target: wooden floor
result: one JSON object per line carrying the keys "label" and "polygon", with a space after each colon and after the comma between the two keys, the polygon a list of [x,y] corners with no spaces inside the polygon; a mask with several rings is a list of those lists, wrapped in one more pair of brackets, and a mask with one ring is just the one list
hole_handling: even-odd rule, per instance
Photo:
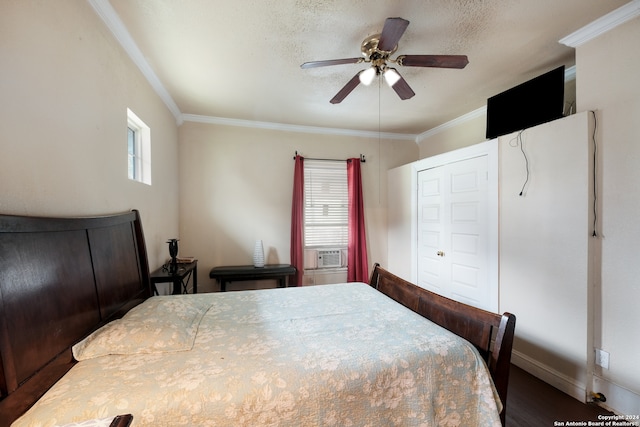
{"label": "wooden floor", "polygon": [[554,426],[554,422],[581,421],[597,421],[598,414],[611,414],[605,410],[594,404],[584,404],[531,375],[512,364],[510,375],[507,405],[506,427],[541,427]]}

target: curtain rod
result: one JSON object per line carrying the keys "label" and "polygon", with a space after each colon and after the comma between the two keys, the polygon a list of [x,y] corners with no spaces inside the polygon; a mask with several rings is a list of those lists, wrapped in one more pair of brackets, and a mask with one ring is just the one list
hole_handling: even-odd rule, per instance
{"label": "curtain rod", "polygon": [[[309,158],[305,157],[305,159],[319,161],[346,161],[343,159],[339,159],[319,158]],[[362,154],[359,155],[361,163],[366,163],[366,160],[364,155]],[[298,155],[298,153],[299,152],[295,151],[295,156],[293,157],[294,161]]]}

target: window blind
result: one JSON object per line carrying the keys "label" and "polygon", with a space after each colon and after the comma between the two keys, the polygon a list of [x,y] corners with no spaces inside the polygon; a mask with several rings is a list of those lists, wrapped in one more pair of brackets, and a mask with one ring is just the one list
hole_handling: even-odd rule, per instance
{"label": "window blind", "polygon": [[348,241],[348,196],[346,162],[340,161],[321,161],[305,160],[304,167],[305,195],[304,218],[305,225],[304,236],[304,243],[306,248],[320,248],[327,247],[336,248],[347,247]]}

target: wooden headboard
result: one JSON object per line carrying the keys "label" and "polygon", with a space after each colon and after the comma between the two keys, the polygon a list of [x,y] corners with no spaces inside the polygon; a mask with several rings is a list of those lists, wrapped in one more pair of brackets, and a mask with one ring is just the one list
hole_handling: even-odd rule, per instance
{"label": "wooden headboard", "polygon": [[370,285],[391,298],[424,317],[460,336],[474,345],[485,360],[497,391],[503,405],[503,410],[500,415],[503,427],[506,419],[506,407],[510,364],[516,321],[515,315],[509,313],[499,314],[492,313],[439,295],[417,286],[395,275],[375,264],[370,280]]}
{"label": "wooden headboard", "polygon": [[52,385],[75,364],[70,349],[78,341],[108,321],[121,315],[150,296],[149,273],[145,243],[138,211],[108,216],[87,218],[49,218],[0,215],[0,426],[7,425],[24,412]]}

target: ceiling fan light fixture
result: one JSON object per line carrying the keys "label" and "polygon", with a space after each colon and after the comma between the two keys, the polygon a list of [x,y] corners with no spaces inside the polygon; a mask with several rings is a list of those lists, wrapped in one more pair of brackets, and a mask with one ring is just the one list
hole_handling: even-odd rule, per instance
{"label": "ceiling fan light fixture", "polygon": [[361,52],[363,57],[306,62],[301,65],[302,69],[335,65],[368,63],[371,67],[360,71],[348,81],[330,102],[334,104],[340,103],[347,96],[360,84],[369,86],[375,78],[384,76],[387,85],[393,89],[402,100],[407,100],[416,95],[407,82],[395,68],[391,68],[387,64],[394,64],[398,66],[463,69],[469,62],[466,55],[400,55],[394,60],[389,57],[398,50],[398,42],[409,25],[409,21],[399,17],[391,17],[386,19],[381,33],[372,35],[364,39],[361,45]]}
{"label": "ceiling fan light fixture", "polygon": [[371,67],[361,72],[359,75],[360,82],[366,86],[368,86],[371,84],[377,73],[375,67]]}
{"label": "ceiling fan light fixture", "polygon": [[393,85],[397,83],[400,79],[401,78],[398,72],[393,68],[387,68],[389,69],[385,70],[384,75],[385,80],[389,87],[393,87]]}

